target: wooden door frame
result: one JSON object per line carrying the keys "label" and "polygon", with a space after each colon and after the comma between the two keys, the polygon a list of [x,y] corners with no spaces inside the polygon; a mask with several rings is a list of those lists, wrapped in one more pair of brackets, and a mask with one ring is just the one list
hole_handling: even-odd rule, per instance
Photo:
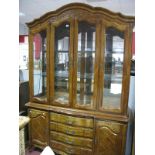
{"label": "wooden door frame", "polygon": [[[48,66],[49,62],[49,39],[50,29],[49,24],[42,24],[44,25],[40,25],[29,31],[29,78],[30,94],[30,101],[32,102],[36,102],[46,104],[48,104],[49,98],[49,64]],[[38,97],[35,97],[34,94],[34,84],[33,69],[34,65],[33,50],[33,39],[34,35],[42,31],[46,30],[44,31],[46,31],[47,44],[46,57],[47,64],[46,69],[47,78],[46,83],[47,95],[46,99],[42,99]]]}
{"label": "wooden door frame", "polygon": [[[50,35],[50,68],[49,66],[50,70],[50,83],[49,81],[50,85],[50,92],[49,96],[50,100],[50,104],[56,106],[68,107],[72,107],[72,82],[73,76],[72,78],[73,72],[72,74],[73,70],[73,29],[74,25],[73,20],[72,18],[67,18],[69,19],[61,20],[63,19],[51,22],[50,27],[51,32]],[[63,104],[59,102],[54,101],[54,72],[55,74],[54,68],[55,64],[54,63],[55,44],[55,28],[59,26],[64,23],[66,22],[70,23],[70,35],[69,52],[69,78],[68,76],[69,80],[69,99],[68,104]]]}
{"label": "wooden door frame", "polygon": [[[98,86],[100,90],[99,93],[99,105],[98,110],[103,112],[110,113],[116,113],[120,114],[127,115],[128,98],[129,92],[130,73],[130,69],[131,51],[131,36],[128,35],[132,33],[131,32],[132,28],[128,26],[130,25],[129,24],[122,22],[110,21],[102,20],[101,38],[101,46],[100,50],[101,56],[101,62],[99,72],[99,79],[100,83]],[[112,27],[122,32],[124,32],[124,59],[123,68],[122,89],[120,105],[120,109],[104,109],[102,106],[102,97],[104,89],[104,61],[105,55],[104,57],[105,51],[105,41],[106,43],[105,31],[107,27]]]}
{"label": "wooden door frame", "polygon": [[[98,76],[98,72],[99,60],[98,62],[99,56],[99,51],[100,47],[99,43],[100,37],[99,39],[100,29],[100,19],[94,18],[97,17],[93,14],[92,14],[91,19],[89,15],[85,16],[79,16],[81,17],[76,16],[75,18],[74,31],[74,61],[73,78],[73,106],[74,108],[83,109],[96,110],[97,100],[97,92],[98,94],[97,86]],[[93,98],[93,104],[90,106],[89,104],[88,106],[84,105],[84,106],[77,103],[76,99],[77,81],[77,60],[78,42],[78,22],[82,22],[80,21],[84,21],[90,24],[90,25],[94,25],[96,29],[95,42],[95,52],[96,50],[95,57],[94,74],[94,84],[93,89],[94,87]]]}

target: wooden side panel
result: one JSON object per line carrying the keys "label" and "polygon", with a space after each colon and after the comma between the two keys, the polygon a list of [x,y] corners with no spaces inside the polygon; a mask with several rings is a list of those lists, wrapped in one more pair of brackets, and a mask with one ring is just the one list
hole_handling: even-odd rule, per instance
{"label": "wooden side panel", "polygon": [[49,117],[48,112],[41,111],[37,110],[31,110],[29,111],[30,123],[30,141],[31,145],[37,146],[41,148],[42,148],[48,145],[49,143],[49,137],[48,139],[49,131],[49,125],[48,127]]}
{"label": "wooden side panel", "polygon": [[121,124],[112,122],[101,121],[97,121],[96,124],[96,147],[95,154],[98,155],[124,155],[125,138],[126,134],[126,130],[127,126],[125,124]]}

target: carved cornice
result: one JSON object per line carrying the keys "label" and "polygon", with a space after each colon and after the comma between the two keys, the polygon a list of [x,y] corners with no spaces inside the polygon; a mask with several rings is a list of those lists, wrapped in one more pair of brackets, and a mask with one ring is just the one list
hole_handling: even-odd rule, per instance
{"label": "carved cornice", "polygon": [[116,13],[111,11],[104,8],[98,7],[93,7],[87,4],[81,3],[71,3],[66,5],[65,5],[54,11],[49,12],[39,18],[34,20],[31,22],[27,23],[27,24],[29,28],[33,27],[38,24],[40,24],[44,22],[50,22],[54,21],[58,19],[66,19],[70,17],[74,17],[79,16],[77,17],[84,15],[84,13],[89,14],[95,14],[97,18],[98,17],[103,16],[103,17],[108,18],[111,20],[113,19],[124,22],[134,24],[135,18],[136,17],[123,15],[120,13]]}

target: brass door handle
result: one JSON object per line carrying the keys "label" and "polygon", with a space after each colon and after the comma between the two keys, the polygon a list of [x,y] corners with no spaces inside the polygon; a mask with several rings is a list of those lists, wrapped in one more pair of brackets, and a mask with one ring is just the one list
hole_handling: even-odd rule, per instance
{"label": "brass door handle", "polygon": [[41,115],[46,116],[46,114],[44,113]]}

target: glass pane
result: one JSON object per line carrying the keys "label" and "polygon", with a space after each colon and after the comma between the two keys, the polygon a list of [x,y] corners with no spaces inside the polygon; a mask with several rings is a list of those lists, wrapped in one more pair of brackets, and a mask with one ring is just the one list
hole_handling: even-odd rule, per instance
{"label": "glass pane", "polygon": [[47,45],[46,40],[46,31],[42,31],[42,32],[35,34],[34,38],[33,39],[33,60],[34,58],[33,63],[34,61],[33,68],[33,74],[34,90],[34,96],[37,97],[46,98],[46,77],[47,79],[46,74],[46,43]]}
{"label": "glass pane", "polygon": [[55,101],[61,102],[63,104],[68,103],[69,95],[69,52],[70,28],[70,24],[68,23],[64,23],[55,29],[55,55],[54,53],[55,59],[54,57],[55,65],[55,74],[54,91],[54,95]]}
{"label": "glass pane", "polygon": [[78,63],[77,70],[77,92],[76,99],[78,104],[83,105],[89,105],[93,103],[93,98],[94,80],[94,72],[95,54],[95,37],[96,31],[95,26],[91,25],[86,22],[79,22],[78,29],[78,44],[77,63]]}
{"label": "glass pane", "polygon": [[121,98],[122,84],[123,67],[124,51],[124,33],[117,30],[117,29],[110,27],[106,29],[106,41],[105,56],[104,63],[105,61],[104,68],[104,80],[103,101],[103,105],[104,109],[120,109]]}

